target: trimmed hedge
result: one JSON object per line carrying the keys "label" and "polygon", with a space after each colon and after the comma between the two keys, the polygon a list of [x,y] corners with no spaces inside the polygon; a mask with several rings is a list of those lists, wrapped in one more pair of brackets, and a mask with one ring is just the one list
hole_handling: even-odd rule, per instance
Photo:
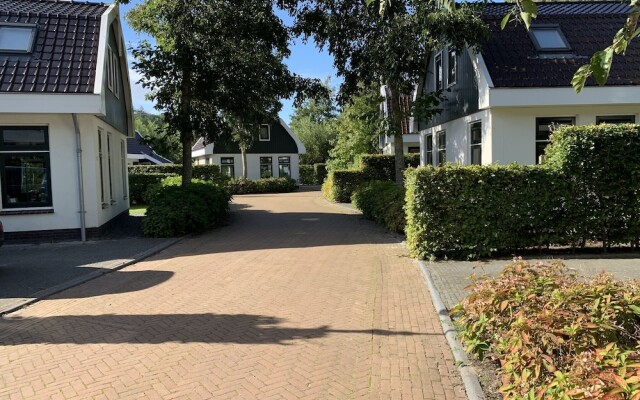
{"label": "trimmed hedge", "polygon": [[538,166],[522,166],[514,164],[507,166],[462,166],[424,167],[408,170],[405,176],[406,188],[407,244],[412,254],[421,258],[434,257],[476,258],[500,252],[543,246],[553,243],[564,244],[568,241],[566,234],[571,225],[564,212],[564,200],[571,195],[566,178],[556,171]]}
{"label": "trimmed hedge", "polygon": [[249,180],[244,178],[230,179],[225,185],[226,189],[232,194],[249,194],[272,193],[284,193],[293,192],[296,188],[296,181],[290,178],[264,178],[256,180]]}
{"label": "trimmed hedge", "polygon": [[317,163],[313,165],[314,177],[315,184],[319,184],[320,186],[324,182],[327,176],[327,168],[325,163]]}
{"label": "trimmed hedge", "polygon": [[405,226],[404,200],[405,196],[405,189],[395,184],[395,182],[383,181],[372,181],[358,187],[351,196],[351,200],[355,207],[362,211],[365,217],[374,221],[391,231],[403,234]]}
{"label": "trimmed hedge", "polygon": [[335,171],[330,171],[322,186],[322,193],[325,198],[330,201],[335,202],[345,203],[350,201],[354,190],[360,185],[366,181],[364,173],[359,170],[333,170]]}
{"label": "trimmed hedge", "polygon": [[300,165],[299,167],[300,179],[300,184],[305,185],[311,185],[315,184],[315,179],[314,166],[310,165]]}
{"label": "trimmed hedge", "polygon": [[149,197],[149,203],[143,225],[144,236],[159,237],[170,237],[193,233],[203,232],[226,221],[228,214],[231,197],[227,191],[218,185],[200,180],[194,180],[185,189],[181,185],[181,177],[170,177],[162,181]]}
{"label": "trimmed hedge", "polygon": [[[193,165],[192,177],[195,179],[207,181],[220,184],[226,182],[229,178],[221,173],[219,165],[212,164],[208,165]],[[182,164],[162,164],[160,165],[132,165],[128,167],[129,174],[140,174],[159,173],[178,176],[182,174]]]}
{"label": "trimmed hedge", "polygon": [[[365,174],[368,180],[380,180],[395,181],[395,155],[380,154],[378,155],[363,155],[360,159],[360,168]],[[418,167],[420,164],[420,155],[412,153],[404,155],[405,163],[405,168],[414,167]]]}
{"label": "trimmed hedge", "polygon": [[150,186],[159,184],[163,179],[173,175],[166,173],[129,173],[129,196],[132,202],[136,204],[140,204],[145,202],[145,194]]}

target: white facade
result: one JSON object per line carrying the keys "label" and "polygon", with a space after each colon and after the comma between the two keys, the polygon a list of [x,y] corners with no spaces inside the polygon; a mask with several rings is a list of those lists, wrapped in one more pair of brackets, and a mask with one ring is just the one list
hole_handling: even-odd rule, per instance
{"label": "white facade", "polygon": [[[299,180],[299,154],[286,154],[270,153],[268,154],[246,154],[247,162],[247,179],[254,180],[260,179],[260,157],[271,157],[271,165],[273,177],[279,177],[279,157],[289,157],[290,162],[291,178],[297,181]],[[199,165],[212,164],[221,165],[221,158],[233,158],[234,178],[238,178],[243,176],[242,169],[242,158],[240,154],[211,154],[207,156],[203,155],[194,157],[194,164]]]}
{"label": "white facade", "polygon": [[[420,135],[416,133],[410,134],[403,134],[403,154],[411,153],[420,148]],[[390,136],[382,135],[380,145],[383,154],[395,154],[394,140],[394,136]]]}

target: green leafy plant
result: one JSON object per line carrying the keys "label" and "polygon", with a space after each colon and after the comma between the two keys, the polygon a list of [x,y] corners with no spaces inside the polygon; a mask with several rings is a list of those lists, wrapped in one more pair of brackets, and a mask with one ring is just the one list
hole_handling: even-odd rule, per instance
{"label": "green leafy plant", "polygon": [[351,196],[356,188],[364,182],[366,181],[363,172],[359,170],[332,170],[329,173],[322,186],[322,195],[328,200],[333,202],[346,203],[351,202]]}
{"label": "green leafy plant", "polygon": [[497,278],[475,277],[469,288],[471,294],[451,311],[459,328],[460,337],[469,352],[480,358],[491,357],[499,363],[498,371],[502,378],[502,386],[499,390],[505,399],[639,399],[640,393],[640,287],[636,281],[616,281],[610,275],[602,274],[587,280],[568,272],[562,263],[532,264],[518,259],[506,266]]}
{"label": "green leafy plant", "polygon": [[296,181],[289,178],[263,178],[256,180],[251,180],[243,178],[229,180],[225,185],[226,189],[232,194],[248,194],[271,193],[284,193],[293,192],[296,188]]}
{"label": "green leafy plant", "polygon": [[163,179],[173,175],[172,174],[166,173],[132,173],[130,172],[128,177],[129,181],[129,197],[132,203],[141,204],[145,202],[145,194],[149,187],[159,184]]}
{"label": "green leafy plant", "polygon": [[397,185],[391,181],[372,181],[358,187],[351,196],[351,200],[355,207],[362,211],[365,217],[378,223],[387,229],[394,232],[400,233],[404,232],[405,222],[404,203],[405,189]]}
{"label": "green leafy plant", "polygon": [[315,184],[315,180],[314,167],[311,165],[300,165],[299,167],[300,179],[300,183],[304,185],[311,185]]}

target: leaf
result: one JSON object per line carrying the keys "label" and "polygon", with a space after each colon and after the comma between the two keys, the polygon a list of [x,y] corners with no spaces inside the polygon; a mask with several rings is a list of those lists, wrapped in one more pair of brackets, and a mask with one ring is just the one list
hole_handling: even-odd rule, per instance
{"label": "leaf", "polygon": [[511,16],[511,14],[506,14],[503,18],[501,22],[501,28],[503,31],[510,20]]}
{"label": "leaf", "polygon": [[522,8],[526,13],[530,14],[532,18],[536,18],[537,16],[537,7],[536,3],[532,0],[522,0],[521,4]]}
{"label": "leaf", "polygon": [[635,305],[629,305],[629,307],[633,312],[634,314],[639,315],[640,315],[640,307],[639,307]]}
{"label": "leaf", "polygon": [[587,64],[580,67],[576,72],[573,77],[571,82],[572,86],[576,92],[576,93],[580,93],[584,87],[587,79],[592,73],[591,65]]}
{"label": "leaf", "polygon": [[613,57],[614,50],[611,46],[606,49],[601,51],[596,52],[592,57],[590,63],[592,73],[598,84],[601,86],[605,84],[609,75]]}
{"label": "leaf", "polygon": [[526,28],[529,29],[531,24],[532,18],[531,14],[530,14],[526,12],[521,12],[520,15],[522,19],[525,24]]}

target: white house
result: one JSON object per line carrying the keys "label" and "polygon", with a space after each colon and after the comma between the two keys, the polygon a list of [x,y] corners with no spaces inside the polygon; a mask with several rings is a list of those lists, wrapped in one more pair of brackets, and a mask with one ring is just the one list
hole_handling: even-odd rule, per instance
{"label": "white house", "polygon": [[640,109],[640,42],[633,41],[624,57],[616,56],[607,85],[600,88],[591,78],[581,94],[576,94],[570,83],[573,75],[578,68],[588,62],[593,53],[608,46],[617,30],[622,27],[629,11],[628,4],[617,2],[547,2],[538,4],[538,15],[528,32],[522,25],[510,24],[503,31],[500,27],[501,18],[508,13],[513,5],[502,3],[487,4],[483,16],[491,31],[491,36],[477,55],[467,49],[458,55],[454,48],[446,48],[431,57],[423,91],[429,92],[439,88],[449,89],[442,113],[428,123],[419,123],[422,165],[449,162],[464,164],[536,164],[542,159],[552,126],[567,124],[581,125],[603,123],[638,122]]}
{"label": "white house", "polygon": [[[279,122],[261,125],[259,137],[255,139],[253,145],[246,151],[247,163],[247,178],[253,180],[268,177],[289,177],[299,181],[299,156],[306,153],[305,146],[281,118]],[[192,158],[195,164],[212,164],[219,165],[223,173],[232,178],[242,177],[242,162],[240,150],[236,143],[207,143],[201,137],[192,148]]]}
{"label": "white house", "polygon": [[0,0],[0,218],[4,225],[7,240],[39,240],[84,239],[97,234],[114,218],[128,212],[127,160],[126,139],[134,134],[129,77],[118,6],[99,3],[61,1]]}

